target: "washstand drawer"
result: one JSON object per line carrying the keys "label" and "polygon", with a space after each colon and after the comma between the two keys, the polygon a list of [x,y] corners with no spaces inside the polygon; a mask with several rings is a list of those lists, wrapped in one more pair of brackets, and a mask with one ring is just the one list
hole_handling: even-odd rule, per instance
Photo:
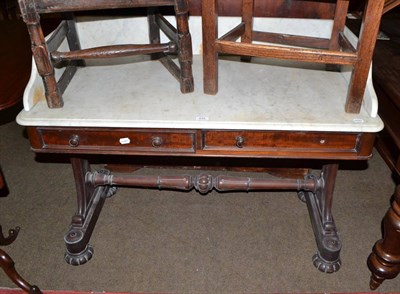
{"label": "washstand drawer", "polygon": [[332,150],[339,150],[347,152],[356,152],[359,144],[360,134],[349,133],[349,134],[338,133],[298,132],[283,132],[243,131],[234,131],[230,132],[212,131],[205,131],[203,134],[203,150],[235,150],[248,151],[289,150],[325,151]]}
{"label": "washstand drawer", "polygon": [[195,140],[195,132],[186,131],[162,130],[158,131],[154,130],[143,130],[137,129],[133,130],[119,129],[92,129],[88,128],[84,129],[60,128],[62,129],[50,128],[36,128],[36,134],[38,137],[38,143],[32,144],[34,148],[47,149],[58,149],[86,151],[94,150],[109,151],[124,151],[163,152],[194,152]]}

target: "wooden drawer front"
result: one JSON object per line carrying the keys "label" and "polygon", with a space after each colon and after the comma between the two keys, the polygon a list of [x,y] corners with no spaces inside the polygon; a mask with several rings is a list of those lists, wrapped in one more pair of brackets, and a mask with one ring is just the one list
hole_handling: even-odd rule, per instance
{"label": "wooden drawer front", "polygon": [[53,129],[39,128],[38,132],[42,142],[42,148],[47,149],[58,149],[77,150],[81,151],[101,149],[103,151],[125,151],[162,152],[194,152],[194,144],[195,132],[188,132],[136,130],[132,131],[126,130],[106,130],[74,129]]}
{"label": "wooden drawer front", "polygon": [[249,151],[305,151],[310,152],[311,151],[322,152],[330,151],[357,152],[359,139],[359,134],[312,133],[308,132],[279,132],[235,131],[231,132],[223,131],[205,131],[203,134],[203,150],[210,150]]}

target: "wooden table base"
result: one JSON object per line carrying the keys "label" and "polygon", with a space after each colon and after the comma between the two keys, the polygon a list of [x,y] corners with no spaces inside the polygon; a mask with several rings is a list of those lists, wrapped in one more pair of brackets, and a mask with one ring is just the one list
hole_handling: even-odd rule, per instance
{"label": "wooden table base", "polygon": [[196,176],[184,175],[155,176],[127,175],[114,175],[108,170],[102,169],[98,171],[92,171],[88,160],[83,158],[75,157],[71,160],[77,191],[77,201],[78,205],[77,212],[73,217],[69,230],[64,238],[66,246],[65,260],[72,265],[81,265],[89,261],[93,255],[93,248],[89,243],[92,234],[96,223],[106,199],[114,195],[118,186],[143,187],[159,189],[168,189],[188,191],[193,189],[204,195],[214,189],[221,192],[234,191],[296,190],[301,201],[306,202],[310,217],[317,245],[317,252],[313,258],[314,266],[319,270],[326,273],[332,273],[338,271],[341,264],[340,257],[341,243],[338,236],[332,214],[332,206],[333,192],[338,168],[338,164],[334,163],[323,165],[322,170],[319,176],[309,174],[304,177],[295,179],[291,178],[265,178],[237,177],[221,175],[215,176],[206,173],[202,173]]}

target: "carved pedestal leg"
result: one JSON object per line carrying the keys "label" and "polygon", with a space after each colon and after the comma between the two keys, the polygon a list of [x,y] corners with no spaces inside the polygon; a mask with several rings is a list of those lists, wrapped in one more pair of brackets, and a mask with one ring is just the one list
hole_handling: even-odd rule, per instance
{"label": "carved pedestal leg", "polygon": [[[90,170],[89,162],[86,160],[78,158],[72,158],[71,160],[75,181],[77,193],[77,211],[72,220],[69,231],[67,233],[64,238],[66,246],[65,260],[70,264],[75,265],[80,265],[86,263],[93,256],[93,248],[88,244],[97,220],[103,206],[105,199],[113,194],[116,191],[110,186],[100,186],[95,188],[91,183],[85,181],[85,176]],[[109,171],[103,170],[104,173],[109,174]]]}
{"label": "carved pedestal leg", "polygon": [[377,241],[373,248],[373,250],[368,259],[368,266],[371,272],[370,288],[373,290],[377,289],[382,282],[386,279],[391,279],[396,277],[400,271],[400,185],[397,187],[391,207],[386,214],[383,220],[383,232],[384,236],[382,240]]}
{"label": "carved pedestal leg", "polygon": [[[318,180],[315,191],[311,192],[303,191],[300,194],[300,199],[304,200],[307,204],[308,209],[317,245],[318,251],[313,257],[313,263],[321,272],[332,273],[338,271],[340,267],[341,263],[340,257],[341,243],[338,236],[332,214],[332,204],[334,187],[338,168],[338,164],[329,164],[322,167],[321,176]],[[313,177],[311,174],[307,177]]]}

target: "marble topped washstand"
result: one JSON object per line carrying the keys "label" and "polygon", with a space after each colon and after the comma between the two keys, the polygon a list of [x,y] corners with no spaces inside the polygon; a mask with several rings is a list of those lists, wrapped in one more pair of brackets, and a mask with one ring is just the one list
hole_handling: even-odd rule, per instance
{"label": "marble topped washstand", "polygon": [[[318,249],[313,258],[314,265],[323,272],[335,272],[341,267],[340,254],[341,244],[331,212],[336,174],[341,160],[366,160],[371,156],[375,135],[384,126],[378,115],[376,95],[369,78],[360,114],[347,114],[344,108],[349,78],[349,70],[343,67],[341,72],[325,71],[322,65],[253,59],[252,63],[220,61],[219,75],[220,91],[215,97],[202,93],[202,73],[199,36],[200,22],[198,18],[191,18],[191,30],[195,52],[193,67],[195,92],[182,95],[176,82],[158,62],[137,58],[102,62],[79,68],[63,95],[64,107],[50,110],[45,102],[43,86],[34,66],[24,97],[24,110],[17,116],[17,122],[27,127],[33,151],[40,153],[62,153],[70,156],[76,182],[78,207],[65,238],[67,250],[65,257],[70,264],[77,265],[87,262],[93,256],[93,249],[88,243],[105,200],[115,194],[117,185],[185,190],[196,190],[204,195],[213,189],[218,191],[295,190],[302,201],[307,203]],[[308,172],[301,176],[261,178],[223,176],[213,176],[205,172],[198,175],[142,176],[112,173],[108,170],[91,171],[88,155],[104,155],[131,156],[141,161],[170,158],[185,158],[185,164],[215,161],[226,158],[234,165],[237,159],[245,159],[249,165],[263,159],[280,159],[288,169],[295,163],[307,168],[310,162],[317,162],[322,167],[319,174]],[[268,23],[259,23],[277,29],[294,29],[321,35],[329,35],[332,23],[328,21],[271,19]],[[103,30],[111,29],[108,24],[83,21],[78,27],[83,46],[96,41],[90,29]],[[114,31],[119,29],[123,34],[112,34],[113,39],[126,37],[127,23],[133,20],[124,19],[120,21],[104,19]],[[236,18],[225,18],[222,22],[231,23]],[[246,76],[256,77],[247,81]],[[107,40],[111,43],[121,40]]]}

